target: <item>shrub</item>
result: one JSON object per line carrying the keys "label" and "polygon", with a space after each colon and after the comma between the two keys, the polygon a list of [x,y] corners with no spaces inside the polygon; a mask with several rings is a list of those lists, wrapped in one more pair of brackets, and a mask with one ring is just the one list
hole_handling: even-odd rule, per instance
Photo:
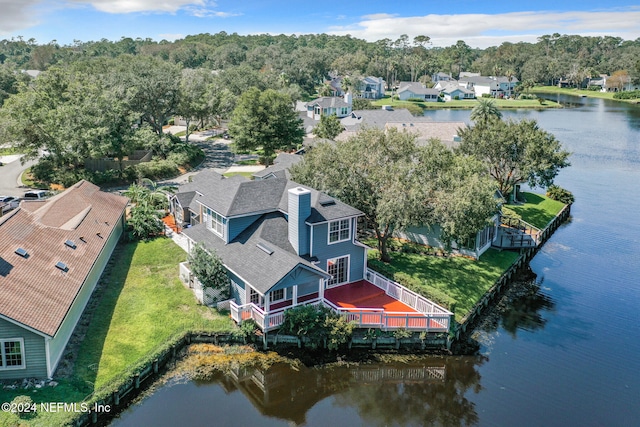
{"label": "shrub", "polygon": [[329,308],[322,306],[305,305],[289,309],[285,311],[283,323],[281,329],[284,333],[295,335],[299,337],[308,339],[309,344],[313,347],[317,347],[322,340],[328,337],[327,320],[331,315],[331,311]]}
{"label": "shrub", "polygon": [[327,348],[330,350],[336,350],[341,346],[348,342],[352,335],[356,325],[354,322],[348,322],[345,318],[330,314],[325,320],[325,327],[327,330]]}
{"label": "shrub", "polygon": [[214,249],[212,252],[207,251],[202,243],[197,243],[192,250],[188,257],[188,262],[193,273],[204,287],[212,288],[221,292],[221,298],[226,299],[229,295],[230,281],[227,272]]}
{"label": "shrub", "polygon": [[144,178],[148,178],[154,180],[174,176],[178,174],[178,169],[176,164],[168,160],[151,160],[153,161],[138,164],[134,166],[137,177]]}
{"label": "shrub", "polygon": [[175,124],[175,120],[174,118],[170,118],[168,121],[168,125],[173,126]]}
{"label": "shrub", "polygon": [[491,95],[487,93],[484,93],[480,96],[483,98],[491,98]]}
{"label": "shrub", "polygon": [[423,102],[424,100],[425,99],[417,98],[413,97],[415,98],[408,98],[407,101],[412,102]]}
{"label": "shrub", "polygon": [[547,188],[546,196],[554,200],[561,202],[565,204],[572,204],[575,199],[571,192],[556,185],[552,185]]}
{"label": "shrub", "polygon": [[455,97],[454,95],[454,100],[459,100],[460,99],[458,95],[456,95]]}
{"label": "shrub", "polygon": [[631,91],[623,91],[615,93],[613,97],[615,99],[631,99],[640,98],[640,90],[635,90]]}
{"label": "shrub", "polygon": [[33,401],[30,396],[24,395],[19,395],[12,400],[11,405],[16,407],[18,411],[18,416],[21,418],[29,418],[35,414],[35,405]]}

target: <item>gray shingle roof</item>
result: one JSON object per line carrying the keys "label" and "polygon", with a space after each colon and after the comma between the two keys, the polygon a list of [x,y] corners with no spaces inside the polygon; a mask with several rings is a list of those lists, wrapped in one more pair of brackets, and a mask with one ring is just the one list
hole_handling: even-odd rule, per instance
{"label": "gray shingle roof", "polygon": [[428,88],[418,82],[401,82],[399,90],[398,88],[398,93],[409,91],[415,94],[422,95],[439,95],[439,91],[436,89]]}
{"label": "gray shingle roof", "polygon": [[321,97],[307,103],[307,106],[312,106],[317,105],[323,108],[327,108],[331,107],[333,108],[344,107],[348,107],[351,105],[344,101],[344,97]]}
{"label": "gray shingle roof", "polygon": [[[184,234],[195,241],[202,242],[208,249],[214,249],[225,265],[229,269],[246,281],[259,292],[264,294],[289,273],[296,268],[304,268],[318,274],[318,278],[329,278],[328,274],[313,264],[310,259],[306,259],[297,255],[287,239],[288,225],[282,213],[272,213],[264,215],[257,221],[228,244],[208,230],[203,223],[184,230]],[[258,247],[259,243],[267,246],[273,251],[270,255]]]}
{"label": "gray shingle roof", "polygon": [[209,169],[196,175],[191,183],[187,183],[180,187],[178,195],[185,192],[197,191],[197,195],[193,199],[191,206],[195,203],[200,203],[227,217],[256,213],[277,211],[288,212],[288,201],[287,190],[296,187],[304,187],[311,191],[312,212],[307,222],[314,223],[328,221],[340,218],[363,215],[360,211],[337,200],[335,204],[323,207],[318,201],[329,196],[314,189],[296,183],[284,178],[277,178],[250,181],[239,175],[229,178],[225,178]]}
{"label": "gray shingle roof", "polygon": [[362,125],[383,129],[388,122],[416,122],[429,121],[429,118],[425,117],[417,117],[412,115],[407,109],[387,110],[380,109],[378,110],[358,110],[354,111],[348,116],[340,120],[347,131],[352,132],[359,130]]}
{"label": "gray shingle roof", "polygon": [[274,160],[274,164],[264,169],[253,174],[254,177],[259,178],[263,178],[268,176],[272,174],[277,177],[282,178],[290,178],[288,171],[291,166],[298,163],[302,160],[302,156],[297,154],[283,153],[279,153]]}

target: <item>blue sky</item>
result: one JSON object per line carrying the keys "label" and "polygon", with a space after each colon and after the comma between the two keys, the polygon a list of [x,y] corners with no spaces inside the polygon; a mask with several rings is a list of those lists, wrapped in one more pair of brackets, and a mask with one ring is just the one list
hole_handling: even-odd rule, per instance
{"label": "blue sky", "polygon": [[542,34],[610,35],[634,40],[640,37],[640,6],[629,1],[620,0],[568,2],[558,1],[519,2],[500,0],[491,1],[469,0],[445,2],[399,1],[380,0],[333,2],[324,1],[240,0],[231,1],[187,0],[0,0],[0,39],[22,36],[26,39],[34,38],[39,44],[55,40],[61,44],[71,44],[75,40],[87,41],[103,39],[118,40],[122,37],[176,40],[190,34],[226,32],[244,34],[300,34],[315,33],[348,34],[371,41],[387,38],[395,39],[402,34],[431,36],[433,46],[448,46],[462,39],[474,48],[498,45],[504,41],[516,42],[521,41],[534,42]]}

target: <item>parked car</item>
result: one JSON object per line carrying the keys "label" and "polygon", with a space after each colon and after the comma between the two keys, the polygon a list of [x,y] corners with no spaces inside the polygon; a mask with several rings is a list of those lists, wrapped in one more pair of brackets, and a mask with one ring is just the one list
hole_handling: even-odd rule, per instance
{"label": "parked car", "polygon": [[21,201],[17,198],[10,196],[0,196],[0,206],[2,214],[3,214],[9,211],[18,207],[20,202]]}
{"label": "parked car", "polygon": [[24,197],[25,200],[41,200],[45,199],[49,196],[49,192],[45,190],[33,190],[25,192]]}

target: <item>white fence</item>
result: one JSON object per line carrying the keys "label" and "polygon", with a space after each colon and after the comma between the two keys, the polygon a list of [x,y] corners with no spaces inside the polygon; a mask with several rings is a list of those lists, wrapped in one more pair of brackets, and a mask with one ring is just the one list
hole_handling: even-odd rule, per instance
{"label": "white fence", "polygon": [[[367,270],[367,280],[385,291],[388,295],[402,302],[418,312],[388,312],[381,308],[345,308],[339,307],[325,299],[315,299],[304,303],[308,304],[321,304],[331,309],[351,322],[355,322],[358,328],[379,328],[385,330],[405,329],[414,331],[437,332],[447,332],[450,326],[453,313],[397,283],[390,280],[371,270]],[[238,323],[251,318],[264,331],[276,329],[284,322],[284,313],[288,307],[267,313],[259,307],[252,303],[241,305],[230,302],[231,318]]]}

